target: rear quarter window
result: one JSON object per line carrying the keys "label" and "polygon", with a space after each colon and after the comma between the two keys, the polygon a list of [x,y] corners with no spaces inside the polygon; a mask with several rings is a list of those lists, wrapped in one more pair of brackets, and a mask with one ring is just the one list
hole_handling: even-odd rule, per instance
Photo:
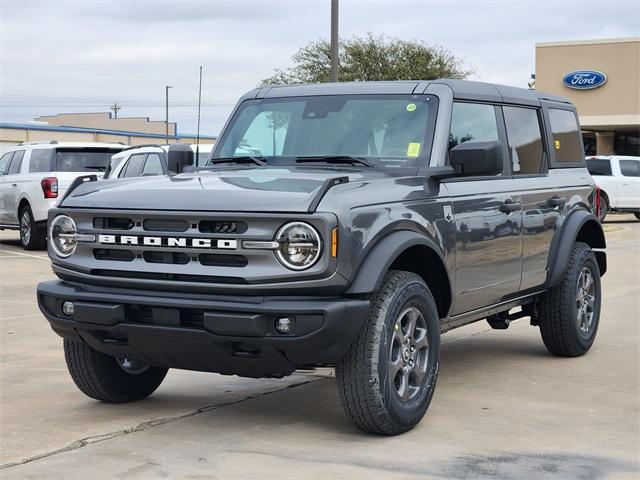
{"label": "rear quarter window", "polygon": [[31,152],[29,162],[29,173],[44,172],[49,172],[53,171],[52,167],[53,151],[52,149],[32,149]]}
{"label": "rear quarter window", "polygon": [[552,133],[552,140],[555,162],[559,166],[574,166],[580,164],[584,165],[584,153],[581,133],[579,129],[575,112],[571,110],[566,110],[550,108],[549,113],[550,125]]}

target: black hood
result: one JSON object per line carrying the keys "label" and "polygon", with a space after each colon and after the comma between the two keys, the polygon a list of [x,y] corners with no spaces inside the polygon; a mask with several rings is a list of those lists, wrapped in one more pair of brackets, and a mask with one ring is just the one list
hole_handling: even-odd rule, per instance
{"label": "black hood", "polygon": [[288,212],[307,212],[327,179],[348,176],[350,182],[360,182],[377,178],[389,178],[386,174],[378,170],[318,169],[310,170],[295,167],[233,170],[227,171],[206,171],[169,177],[160,176],[125,179],[104,180],[82,184],[62,202],[61,207],[95,208],[100,209],[198,211]]}

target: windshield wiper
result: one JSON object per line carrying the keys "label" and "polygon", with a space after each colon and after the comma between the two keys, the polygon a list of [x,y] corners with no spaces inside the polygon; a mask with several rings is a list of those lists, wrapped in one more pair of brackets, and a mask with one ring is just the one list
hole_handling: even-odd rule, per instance
{"label": "windshield wiper", "polygon": [[313,162],[317,162],[334,163],[338,164],[343,163],[356,164],[372,168],[375,167],[364,158],[355,156],[347,155],[319,155],[317,156],[299,156],[295,158],[296,163]]}
{"label": "windshield wiper", "polygon": [[262,166],[266,165],[266,162],[263,157],[249,156],[238,156],[234,157],[224,157],[214,158],[209,161],[209,165],[213,165],[227,163],[253,163],[257,165]]}
{"label": "windshield wiper", "polygon": [[100,171],[104,171],[106,170],[106,166],[95,166],[85,165],[84,168],[96,170]]}

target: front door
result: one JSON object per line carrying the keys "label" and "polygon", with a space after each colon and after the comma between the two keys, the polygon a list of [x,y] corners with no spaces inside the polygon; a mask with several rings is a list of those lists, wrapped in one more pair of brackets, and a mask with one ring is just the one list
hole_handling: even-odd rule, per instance
{"label": "front door", "polygon": [[620,182],[618,188],[618,207],[625,209],[640,209],[640,161],[633,159],[620,159],[619,164],[621,173]]}
{"label": "front door", "polygon": [[[456,228],[456,298],[453,310],[454,315],[470,311],[497,303],[518,291],[521,279],[522,240],[521,236],[522,216],[520,196],[506,172],[506,161],[503,173],[492,177],[466,177],[450,179],[444,184],[451,198]],[[499,107],[485,104],[455,102],[453,106],[450,140],[450,148],[465,141],[487,141],[498,140],[503,143],[505,160],[507,156],[506,141],[502,113]]]}

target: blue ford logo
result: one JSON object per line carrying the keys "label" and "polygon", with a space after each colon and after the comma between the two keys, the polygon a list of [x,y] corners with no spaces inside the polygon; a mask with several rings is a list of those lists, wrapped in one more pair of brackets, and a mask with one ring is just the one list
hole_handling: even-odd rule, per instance
{"label": "blue ford logo", "polygon": [[563,80],[564,85],[573,89],[592,89],[600,87],[606,82],[607,78],[603,72],[590,70],[581,70],[575,71],[566,74]]}

